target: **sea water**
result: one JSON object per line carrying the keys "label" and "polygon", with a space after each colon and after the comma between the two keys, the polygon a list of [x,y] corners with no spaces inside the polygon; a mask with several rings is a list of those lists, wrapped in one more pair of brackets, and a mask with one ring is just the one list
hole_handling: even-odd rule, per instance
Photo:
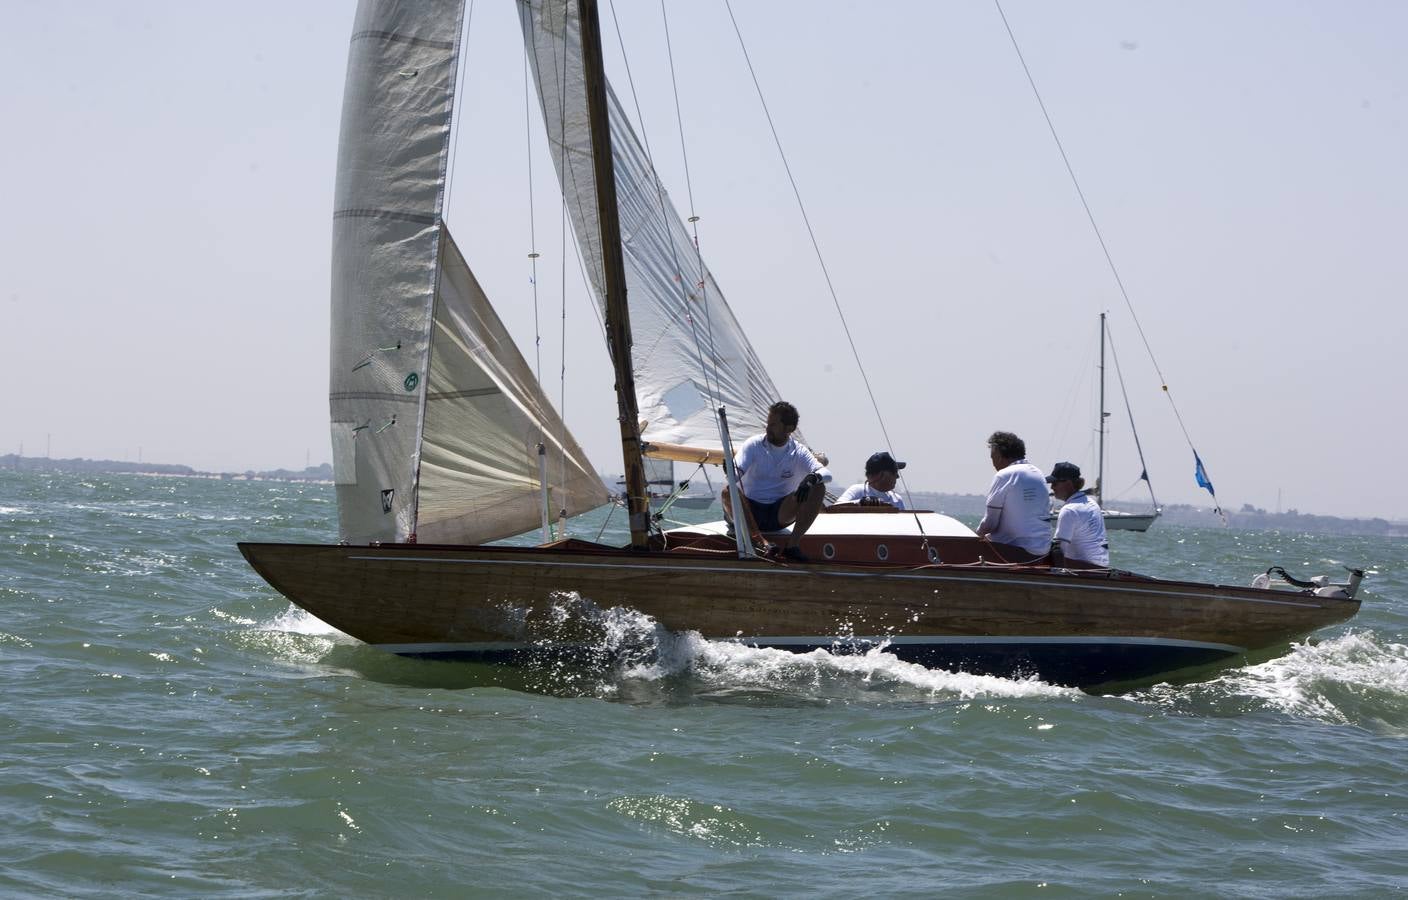
{"label": "sea water", "polygon": [[[622,615],[620,634],[651,649],[606,668],[516,673],[479,665],[405,660],[365,647],[291,606],[243,563],[236,540],[328,542],[336,533],[333,488],[325,485],[124,476],[54,476],[3,472],[0,487],[0,894],[24,896],[335,897],[554,895],[932,896],[1381,896],[1408,890],[1408,544],[1400,540],[1168,527],[1110,535],[1115,564],[1136,571],[1242,584],[1272,564],[1306,575],[1366,567],[1361,614],[1276,658],[1187,684],[1158,684],[1116,695],[926,669],[879,652],[857,657],[758,650],[657,631],[648,620]],[[579,537],[622,540],[620,510],[578,524]]]}

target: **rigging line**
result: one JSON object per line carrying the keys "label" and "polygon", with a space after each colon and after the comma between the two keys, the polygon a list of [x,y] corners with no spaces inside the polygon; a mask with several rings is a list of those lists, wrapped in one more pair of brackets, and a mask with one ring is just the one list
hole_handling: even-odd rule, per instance
{"label": "rigging line", "polygon": [[[539,255],[536,249],[535,192],[532,157],[532,142],[529,59],[525,53],[524,66],[525,135],[525,158],[527,174],[527,198],[530,232],[530,280],[533,305],[535,364],[535,375],[539,383],[542,384],[541,353],[541,343],[542,339],[539,314],[539,296],[537,280],[537,260]],[[543,431],[540,426],[540,438]]]}
{"label": "rigging line", "polygon": [[[608,2],[635,110],[650,176],[654,184],[660,224],[663,228],[670,251],[672,264],[679,287],[682,312],[690,326],[699,366],[705,378],[705,391],[712,401],[711,406],[716,406],[719,392],[710,381],[710,368],[707,361],[715,360],[717,355],[711,340],[708,354],[701,344],[698,325],[689,307],[689,290],[685,283],[677,247],[662,183],[655,165],[629,60],[613,2]],[[666,336],[668,329],[662,329],[649,349],[642,354],[642,359],[649,359]],[[714,376],[717,383],[717,363],[714,363]]]}
{"label": "rigging line", "polygon": [[[459,55],[459,73],[455,86],[456,99],[460,96],[465,85],[464,81],[468,55],[465,51],[468,35],[471,29],[474,6],[474,0],[470,0],[467,11],[461,41]],[[453,195],[453,184],[459,137],[462,131],[458,117],[452,117],[452,124],[454,135],[451,141],[451,146],[445,195],[445,207]],[[442,221],[444,216],[442,207]]]}
{"label": "rigging line", "polygon": [[993,0],[1056,145],[1118,288],[1158,376],[1163,390],[1169,401],[1186,441],[1192,449],[1193,445],[1171,392],[1132,304],[1131,300],[1079,182],[1055,127],[999,0]]}
{"label": "rigging line", "polygon": [[1158,510],[1158,505],[1152,487],[1152,481],[1148,476],[1146,463],[1132,413],[1132,406],[1130,405],[1115,346],[1107,324],[1106,333],[1109,348],[1116,372],[1130,425],[1132,435],[1141,466],[1141,478],[1146,483],[1153,506]]}
{"label": "rigging line", "polygon": [[688,216],[697,272],[697,285],[705,315],[705,329],[714,364],[714,376],[717,383],[722,384],[712,330],[711,308],[708,299],[708,274],[703,261],[699,237],[698,220],[692,186],[692,177],[687,154],[687,145],[683,125],[682,109],[679,97],[677,77],[665,0],[661,0],[661,12],[676,115],[677,126],[689,208]]}
{"label": "rigging line", "polygon": [[[577,183],[575,166],[567,165],[570,158],[564,140],[555,141],[548,134],[549,154],[556,152],[561,186],[563,215],[567,217],[574,206],[585,219],[582,189]],[[604,346],[609,346],[601,306],[592,299],[597,293],[587,267],[582,248],[577,242],[572,242],[579,272],[583,280],[584,292],[599,328]],[[557,54],[552,54],[553,74],[552,84],[557,96],[557,117],[560,137],[565,135],[566,46],[562,47],[563,58],[560,62]],[[538,42],[533,38],[533,71],[538,84],[543,84],[543,74],[537,50]],[[551,114],[544,96],[542,110],[546,126]],[[565,271],[562,276],[562,289],[565,296]],[[567,242],[564,234],[561,239],[564,246]],[[562,252],[565,267],[565,248]],[[527,7],[526,0],[519,0]]]}
{"label": "rigging line", "polygon": [[[560,325],[561,329],[559,383],[559,408],[565,427],[566,415],[566,382],[567,294],[566,286],[567,274],[567,226],[568,210],[565,192],[559,218],[560,230],[560,275],[559,279],[560,301]],[[555,78],[561,77],[556,85],[558,91],[559,133],[564,139],[560,148],[562,166],[566,166],[567,152],[565,140],[565,97],[567,74],[566,56],[568,52],[566,42],[562,41],[562,57],[560,66],[557,54],[553,55]],[[565,491],[567,472],[566,453],[561,456],[560,479]],[[562,6],[564,18],[555,33],[566,34],[567,3]],[[578,7],[579,25],[580,30],[580,7]]]}
{"label": "rigging line", "polygon": [[[560,359],[558,412],[562,425],[561,444],[566,445],[566,396],[565,392],[566,370],[566,247],[565,224],[560,239],[560,279],[562,336],[560,342],[561,354]],[[541,85],[543,76],[539,63],[538,45],[531,4],[524,3],[523,14],[527,16],[530,51],[524,48],[530,58],[535,82]],[[555,53],[552,57],[553,67],[553,84],[558,96],[559,128],[565,127],[565,105],[562,100],[565,91],[566,69],[565,58],[560,66]],[[568,474],[567,452],[559,452],[559,487],[566,503]],[[534,260],[535,330],[537,326],[537,268]],[[565,166],[566,147],[564,142],[559,142],[560,164]],[[567,196],[564,188],[561,214],[564,219],[567,215]],[[538,381],[542,385],[540,355],[538,365]],[[542,111],[546,123],[549,111],[544,104]],[[530,137],[529,154],[531,158],[531,125],[527,125]],[[530,218],[535,214],[531,211],[532,199],[530,194]],[[526,94],[525,105],[531,104]],[[565,44],[562,51],[565,57],[566,51]],[[553,30],[549,21],[549,31]],[[525,113],[530,120],[532,115]]]}
{"label": "rigging line", "polygon": [[[566,309],[567,250],[566,221],[569,214],[569,201],[566,183],[567,175],[571,175],[575,194],[581,194],[576,188],[575,169],[568,165],[568,153],[565,140],[559,139],[555,149],[558,155],[557,163],[563,195],[560,217],[559,265],[559,289],[561,300],[560,316],[562,332],[559,378],[559,410],[566,430]],[[558,135],[565,138],[565,98],[567,75],[566,55],[568,51],[565,42],[561,42],[561,59],[555,51],[551,56],[553,71],[552,85],[557,98]],[[524,3],[529,15],[529,29],[532,46],[533,70],[538,84],[543,84],[543,74],[540,66],[536,33],[532,26],[531,4]],[[564,492],[567,479],[567,462],[566,453],[560,456],[560,479]],[[547,22],[549,34],[565,34],[566,18],[555,26],[551,20]],[[551,113],[544,101],[543,110],[545,127]],[[562,10],[565,18],[567,10],[564,3]],[[549,146],[553,143],[549,133]]]}
{"label": "rigging line", "polygon": [[812,226],[808,216],[797,184],[787,159],[737,22],[731,6],[731,0],[723,0],[738,38],[743,55],[792,189],[831,298],[867,392],[887,447],[893,452],[893,446],[867,373],[861,360]]}

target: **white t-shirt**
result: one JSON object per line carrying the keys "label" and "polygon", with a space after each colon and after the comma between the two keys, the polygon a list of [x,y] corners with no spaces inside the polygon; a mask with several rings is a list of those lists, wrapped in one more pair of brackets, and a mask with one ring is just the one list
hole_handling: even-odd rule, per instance
{"label": "white t-shirt", "polygon": [[794,492],[806,475],[816,472],[822,475],[824,481],[831,481],[831,474],[815,457],[808,448],[789,437],[784,446],[778,447],[768,442],[765,434],[759,434],[745,440],[735,455],[735,466],[738,471],[744,494],[755,502],[772,503]]}
{"label": "white t-shirt", "polygon": [[896,491],[880,491],[873,488],[866,482],[862,482],[849,487],[837,498],[836,503],[858,502],[864,499],[874,499],[889,503],[899,509],[904,509],[904,501]]}
{"label": "white t-shirt", "polygon": [[1069,497],[1058,513],[1055,538],[1064,556],[1069,559],[1081,560],[1108,567],[1109,559],[1107,535],[1100,507],[1081,490]]}
{"label": "white t-shirt", "polygon": [[980,534],[986,534],[992,541],[1017,546],[1034,555],[1042,555],[1048,552],[1052,538],[1051,526],[1043,519],[1050,513],[1050,501],[1046,482],[1040,469],[1023,459],[1010,464],[996,473],[988,490],[985,513],[978,530]]}

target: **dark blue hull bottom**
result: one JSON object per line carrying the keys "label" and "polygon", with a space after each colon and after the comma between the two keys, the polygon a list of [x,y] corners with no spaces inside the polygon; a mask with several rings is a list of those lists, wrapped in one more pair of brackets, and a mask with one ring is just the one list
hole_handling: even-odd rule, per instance
{"label": "dark blue hull bottom", "polygon": [[[1103,638],[968,638],[930,639],[911,638],[889,641],[883,650],[903,661],[937,669],[1010,678],[1036,677],[1049,684],[1082,687],[1118,682],[1147,680],[1170,672],[1225,663],[1243,654],[1242,648],[1225,645],[1155,639]],[[648,647],[616,652],[578,645],[402,645],[381,647],[403,656],[439,660],[453,660],[516,666],[536,666],[576,662],[586,665],[601,665],[619,657],[638,662],[650,654]],[[737,641],[746,646],[805,653],[819,648],[838,655],[864,653],[876,647],[879,641],[863,640],[841,641],[799,638],[763,639]]]}

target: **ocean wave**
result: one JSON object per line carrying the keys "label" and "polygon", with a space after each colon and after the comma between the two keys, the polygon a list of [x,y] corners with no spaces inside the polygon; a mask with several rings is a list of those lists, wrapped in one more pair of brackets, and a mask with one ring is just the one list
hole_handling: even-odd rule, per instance
{"label": "ocean wave", "polygon": [[1129,698],[1148,701],[1181,713],[1227,715],[1267,710],[1328,724],[1357,726],[1381,733],[1408,736],[1408,645],[1384,640],[1371,631],[1352,631],[1327,640],[1293,645],[1289,653],[1274,659],[1228,671],[1205,683],[1178,686],[1162,684]]}

